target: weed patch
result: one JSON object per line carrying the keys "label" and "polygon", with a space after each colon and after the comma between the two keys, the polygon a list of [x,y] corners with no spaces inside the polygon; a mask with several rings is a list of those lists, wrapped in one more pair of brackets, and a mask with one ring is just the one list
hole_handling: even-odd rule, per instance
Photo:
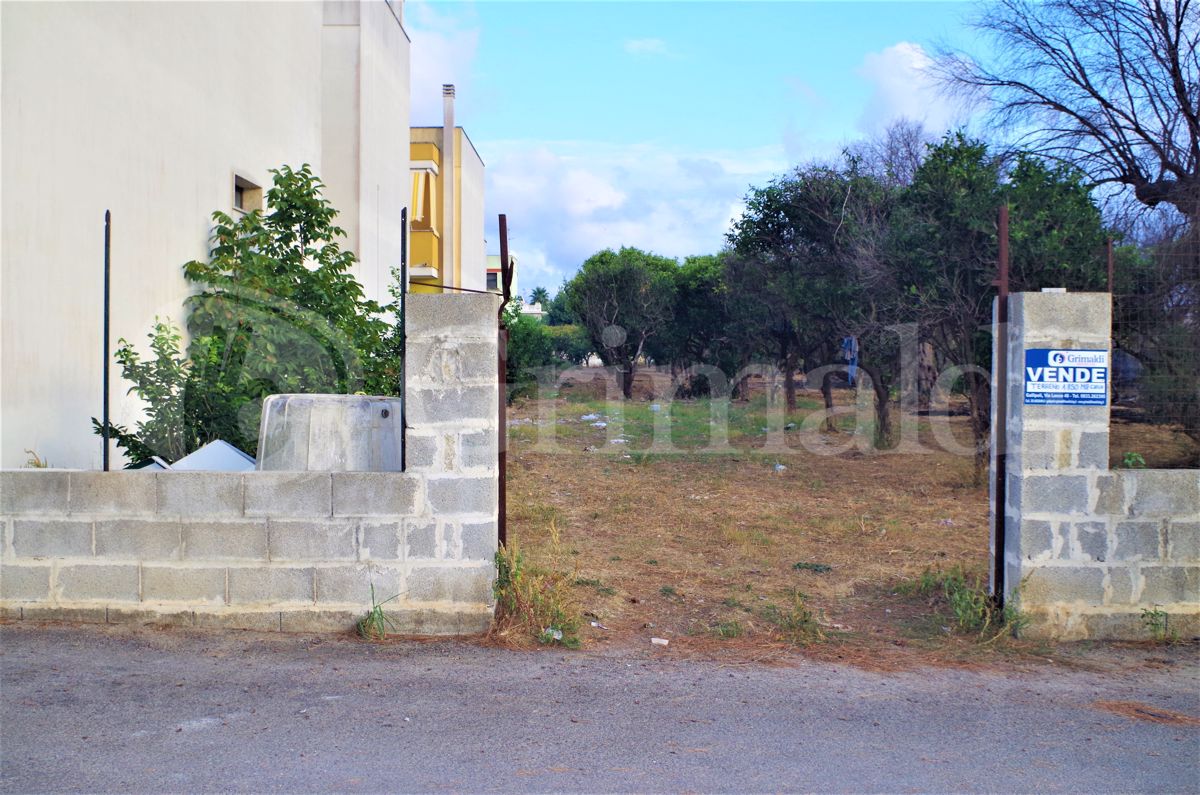
{"label": "weed patch", "polygon": [[546,645],[561,645],[568,648],[580,648],[581,642],[578,634],[582,621],[581,608],[574,598],[571,587],[577,580],[570,575],[528,563],[514,540],[496,553],[497,577],[493,588],[498,605],[491,635],[522,645],[530,640]]}
{"label": "weed patch", "polygon": [[1016,591],[1005,603],[1003,609],[998,609],[994,600],[987,592],[980,575],[969,576],[960,566],[947,571],[926,569],[917,580],[901,584],[896,591],[929,597],[936,606],[948,609],[956,631],[962,634],[972,634],[989,642],[993,641],[1007,633],[1015,633],[1026,624],[1026,619],[1015,606]]}
{"label": "weed patch", "polygon": [[385,612],[382,606],[398,598],[398,594],[386,599],[382,602],[377,601],[373,583],[370,588],[372,607],[365,616],[359,619],[356,625],[358,635],[366,640],[381,641],[385,639],[388,629],[397,629],[395,624]]}
{"label": "weed patch", "polygon": [[804,645],[823,640],[825,635],[811,610],[807,606],[805,594],[797,590],[792,590],[790,604],[784,607],[772,603],[765,606],[758,613],[760,618],[771,625],[774,631],[780,638],[793,645]]}

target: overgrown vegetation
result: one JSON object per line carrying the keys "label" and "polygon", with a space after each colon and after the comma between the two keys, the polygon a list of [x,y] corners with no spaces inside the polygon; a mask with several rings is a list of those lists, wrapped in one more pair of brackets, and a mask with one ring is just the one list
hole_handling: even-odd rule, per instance
{"label": "overgrown vegetation", "polygon": [[[109,432],[135,465],[157,455],[172,462],[212,440],[221,438],[255,455],[263,397],[276,393],[343,393],[398,394],[402,332],[384,319],[397,308],[367,299],[351,271],[357,258],[340,244],[346,233],[333,223],[338,213],[323,196],[323,184],[307,164],[296,170],[286,165],[273,171],[273,187],[266,193],[268,212],[257,210],[234,217],[220,211],[212,213],[214,225],[209,261],[184,264],[184,276],[198,288],[186,303],[189,344],[181,351],[182,333],[167,320],[159,320],[149,335],[151,357],[143,360],[129,341],[121,339],[116,357],[133,392],[147,405],[146,417],[133,429],[113,425]],[[103,430],[93,418],[97,434]]]}
{"label": "overgrown vegetation", "polygon": [[[531,563],[514,540],[496,552],[497,576],[493,587],[497,604],[492,636],[520,645],[533,641],[545,645],[559,645],[573,649],[581,647],[579,632],[582,621],[581,610],[571,589],[575,576]],[[552,530],[553,548],[557,550],[557,530]]]}
{"label": "overgrown vegetation", "polygon": [[1016,634],[1027,622],[1017,607],[1015,594],[1005,601],[1003,608],[998,608],[979,574],[972,575],[957,566],[947,570],[927,569],[914,581],[903,584],[898,590],[929,597],[934,607],[947,609],[953,621],[953,629],[960,633],[974,635],[989,643],[1006,634]]}
{"label": "overgrown vegetation", "polygon": [[396,629],[396,624],[384,611],[383,606],[399,597],[395,595],[381,602],[377,601],[373,582],[370,587],[370,592],[372,607],[356,624],[357,633],[363,639],[375,641],[381,641],[386,637],[388,629]]}
{"label": "overgrown vegetation", "polygon": [[1152,640],[1156,643],[1162,644],[1169,643],[1177,643],[1179,639],[1178,631],[1169,625],[1169,614],[1162,610],[1160,606],[1155,605],[1151,608],[1144,608],[1141,612],[1142,623],[1149,633]]}

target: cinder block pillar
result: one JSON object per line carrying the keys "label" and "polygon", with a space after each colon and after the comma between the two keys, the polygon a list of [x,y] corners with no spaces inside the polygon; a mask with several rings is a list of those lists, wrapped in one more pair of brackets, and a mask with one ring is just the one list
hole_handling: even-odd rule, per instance
{"label": "cinder block pillar", "polygon": [[[1108,577],[1104,563],[1108,529],[1106,521],[1097,516],[1097,496],[1110,482],[1108,452],[1109,405],[1107,380],[1111,333],[1111,296],[1105,293],[1017,293],[1010,297],[1008,329],[996,329],[1007,336],[1007,432],[1002,451],[1006,453],[1006,503],[998,509],[993,488],[992,514],[1001,509],[1004,519],[1005,600],[1013,598],[1032,619],[1032,633],[1064,637],[1073,635],[1073,616],[1103,604]],[[1095,383],[1101,373],[1105,383]]]}

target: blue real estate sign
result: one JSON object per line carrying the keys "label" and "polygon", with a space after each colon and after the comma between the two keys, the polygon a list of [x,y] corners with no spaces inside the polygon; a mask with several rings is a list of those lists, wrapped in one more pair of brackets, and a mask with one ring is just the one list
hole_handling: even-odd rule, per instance
{"label": "blue real estate sign", "polygon": [[1068,405],[1107,406],[1109,388],[1109,352],[1104,350],[1077,350],[1027,349],[1025,355],[1024,392],[1024,405]]}

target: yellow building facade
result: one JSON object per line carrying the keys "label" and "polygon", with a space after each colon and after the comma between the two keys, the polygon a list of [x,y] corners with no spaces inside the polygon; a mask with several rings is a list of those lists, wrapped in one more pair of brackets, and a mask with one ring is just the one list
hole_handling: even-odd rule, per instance
{"label": "yellow building facade", "polygon": [[446,84],[443,88],[444,122],[442,127],[412,127],[410,139],[410,166],[412,178],[412,192],[410,208],[409,289],[415,293],[439,293],[447,287],[474,290],[484,290],[486,265],[484,230],[484,164],[465,131],[454,125],[454,87]]}

